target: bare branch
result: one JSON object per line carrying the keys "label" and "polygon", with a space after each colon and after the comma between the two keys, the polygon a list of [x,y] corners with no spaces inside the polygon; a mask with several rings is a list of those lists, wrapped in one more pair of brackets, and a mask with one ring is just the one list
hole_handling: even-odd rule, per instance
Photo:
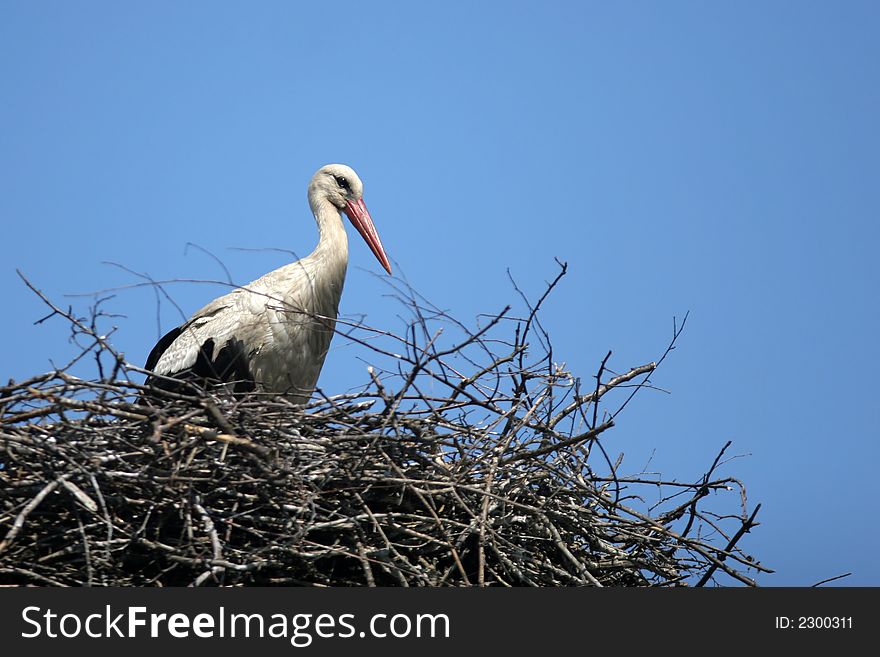
{"label": "bare branch", "polygon": [[[610,352],[597,354],[595,380],[580,390],[580,380],[558,361],[539,312],[567,272],[567,264],[558,261],[558,270],[534,302],[511,280],[520,302],[466,324],[422,297],[405,279],[388,279],[390,295],[401,304],[402,330],[395,332],[341,317],[335,326],[346,348],[369,365],[368,381],[344,394],[326,396],[319,391],[305,408],[260,392],[237,396],[195,385],[151,397],[141,382],[146,370],[126,361],[110,342],[111,298],[98,294],[85,316],[56,304],[19,274],[50,311],[41,321],[64,321],[80,351],[67,365],[0,389],[0,584],[80,585],[266,585],[663,586],[700,585],[720,580],[754,586],[753,572],[769,572],[738,545],[754,526],[759,504],[750,515],[712,513],[706,501],[727,494],[748,509],[744,485],[719,471],[729,466],[726,443],[703,474],[673,478],[646,472],[625,473],[623,457],[606,453],[606,438],[637,391],[657,388],[649,380],[674,348],[685,324],[674,321],[672,339],[655,363],[617,369]],[[171,300],[162,282],[120,266],[163,299]],[[269,297],[266,301],[292,313],[306,312]],[[93,362],[96,376],[79,374]],[[597,448],[606,461],[589,459]]]}

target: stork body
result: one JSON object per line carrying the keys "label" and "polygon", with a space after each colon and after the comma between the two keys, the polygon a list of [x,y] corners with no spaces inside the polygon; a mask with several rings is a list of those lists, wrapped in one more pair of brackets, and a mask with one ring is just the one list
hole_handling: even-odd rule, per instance
{"label": "stork body", "polygon": [[390,272],[390,265],[362,198],[363,186],[355,172],[345,165],[326,165],[313,176],[308,189],[309,203],[320,233],[319,245],[309,256],[270,272],[250,283],[214,300],[195,313],[189,320],[163,337],[149,355],[145,368],[162,377],[150,376],[146,384],[170,390],[178,386],[172,379],[187,379],[224,384],[234,392],[255,390],[284,395],[297,404],[307,401],[315,387],[332,338],[348,262],[348,242],[340,212],[345,212],[386,270]]}

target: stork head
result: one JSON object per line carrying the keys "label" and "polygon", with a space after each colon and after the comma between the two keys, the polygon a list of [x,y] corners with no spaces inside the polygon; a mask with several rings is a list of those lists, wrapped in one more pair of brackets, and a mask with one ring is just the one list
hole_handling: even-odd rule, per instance
{"label": "stork head", "polygon": [[308,190],[310,199],[325,199],[344,212],[368,245],[385,270],[390,274],[391,267],[368,210],[363,200],[363,184],[353,169],[343,164],[329,164],[320,168],[312,178]]}

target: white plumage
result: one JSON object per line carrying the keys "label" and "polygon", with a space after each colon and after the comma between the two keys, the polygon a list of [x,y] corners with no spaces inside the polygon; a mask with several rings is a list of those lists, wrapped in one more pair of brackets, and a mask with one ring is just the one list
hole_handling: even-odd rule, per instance
{"label": "white plumage", "polygon": [[318,170],[308,186],[308,199],[320,233],[319,244],[309,256],[270,272],[246,285],[212,301],[194,314],[188,321],[162,338],[149,355],[146,368],[158,376],[149,376],[147,383],[160,388],[175,389],[180,385],[175,379],[221,382],[236,392],[256,390],[284,395],[296,403],[306,402],[315,387],[333,334],[348,262],[348,243],[340,212],[345,212],[385,269],[390,273],[390,265],[363,199],[363,186],[356,173],[348,165],[330,164]]}

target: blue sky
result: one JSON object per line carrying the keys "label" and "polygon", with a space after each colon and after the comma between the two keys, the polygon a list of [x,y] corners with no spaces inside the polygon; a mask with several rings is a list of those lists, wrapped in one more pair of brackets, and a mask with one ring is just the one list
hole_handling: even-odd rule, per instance
{"label": "blue sky", "polygon": [[[870,2],[611,3],[589,2],[302,3],[284,2],[35,2],[0,0],[0,289],[5,300],[2,377],[25,378],[72,353],[62,324],[33,325],[46,311],[14,275],[16,266],[52,297],[85,310],[89,298],[63,296],[133,283],[133,277],[102,262],[113,261],[157,278],[223,279],[222,270],[188,241],[220,257],[240,284],[286,262],[282,253],[234,248],[279,248],[307,255],[317,238],[304,193],[309,176],[322,164],[337,161],[353,165],[365,182],[365,197],[390,258],[418,292],[463,321],[516,301],[506,270],[533,296],[555,272],[554,256],[569,263],[569,273],[549,302],[543,318],[559,359],[587,380],[610,348],[619,371],[657,358],[671,335],[673,318],[692,313],[678,348],[652,380],[671,393],[643,392],[624,413],[604,446],[626,456],[624,471],[652,470],[680,480],[697,478],[727,439],[736,458],[722,469],[746,483],[751,503],[763,502],[760,525],[742,544],[777,573],[758,578],[765,585],[804,585],[852,570],[846,584],[880,585],[877,466],[880,461],[880,386],[877,382],[880,176],[880,5]],[[341,312],[392,331],[402,326],[371,254],[352,231],[351,262]],[[142,363],[158,334],[152,291],[121,290],[107,308],[122,315],[114,341],[132,362]],[[351,346],[336,340],[319,383],[330,394],[365,383],[365,366]],[[173,286],[175,300],[189,314],[222,291],[206,284]],[[170,329],[180,317],[164,305],[161,328]]]}

